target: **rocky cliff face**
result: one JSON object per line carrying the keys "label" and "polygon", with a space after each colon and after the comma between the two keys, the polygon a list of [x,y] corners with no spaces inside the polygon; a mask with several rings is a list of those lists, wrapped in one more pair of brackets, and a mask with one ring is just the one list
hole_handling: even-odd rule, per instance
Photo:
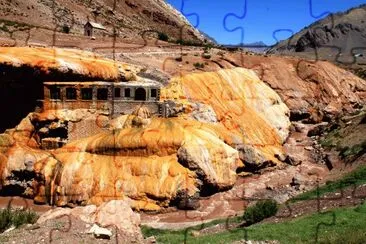
{"label": "rocky cliff face", "polygon": [[271,56],[269,57],[244,55],[238,54],[230,54],[224,59],[229,61],[236,66],[240,66],[255,70],[258,76],[267,84],[279,94],[281,98],[291,111],[291,120],[298,121],[315,122],[328,121],[343,112],[351,112],[356,108],[361,108],[366,102],[366,81],[359,78],[350,72],[324,61],[313,61],[287,57],[288,58]]}
{"label": "rocky cliff face", "polygon": [[202,35],[192,27],[185,17],[163,0],[148,0],[144,1],[130,0],[119,1],[113,0],[107,0],[85,1],[79,0],[75,1],[67,0],[31,0],[26,2],[18,0],[11,1],[1,0],[0,5],[1,14],[0,21],[3,24],[0,30],[5,37],[10,31],[21,30],[37,27],[59,32],[66,32],[65,28],[72,34],[84,35],[83,25],[89,20],[102,24],[108,31],[108,35],[115,33],[120,37],[124,37],[131,39],[142,38],[142,32],[147,31],[151,34],[151,30],[166,33],[170,38],[177,39],[184,39],[196,41],[201,41],[204,39]]}

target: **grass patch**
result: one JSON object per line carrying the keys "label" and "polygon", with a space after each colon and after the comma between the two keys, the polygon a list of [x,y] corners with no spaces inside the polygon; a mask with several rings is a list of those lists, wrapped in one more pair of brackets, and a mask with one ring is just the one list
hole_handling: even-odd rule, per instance
{"label": "grass patch", "polygon": [[196,231],[213,226],[219,224],[225,224],[227,225],[235,223],[238,224],[242,222],[244,218],[240,217],[232,217],[234,218],[220,219],[216,220],[196,226],[180,230],[164,230],[151,228],[146,226],[142,226],[141,229],[144,236],[147,237],[152,236],[156,236],[159,243],[180,243],[184,242],[185,238],[185,236],[190,235],[191,231]]}
{"label": "grass patch", "polygon": [[324,139],[320,141],[320,144],[323,146],[321,147],[331,148],[337,146],[338,140],[341,138],[340,131],[339,129],[334,129],[336,130],[331,131]]}
{"label": "grass patch", "polygon": [[364,222],[366,218],[366,205],[364,204],[356,208],[341,208],[331,211],[323,213],[318,213],[293,220],[280,223],[268,223],[258,224],[245,228],[237,228],[230,230],[228,229],[220,233],[204,235],[196,237],[191,236],[191,231],[196,228],[201,229],[201,226],[180,231],[167,231],[155,230],[143,228],[143,232],[146,237],[154,235],[159,243],[228,243],[234,241],[247,239],[248,240],[277,240],[281,243],[335,243],[366,243],[366,226]]}
{"label": "grass patch", "polygon": [[363,142],[363,143],[355,145],[351,147],[346,147],[341,150],[340,155],[343,158],[354,156],[362,155],[365,151],[366,153],[366,141]]}
{"label": "grass patch", "polygon": [[14,226],[17,228],[22,225],[25,224],[33,224],[37,221],[38,217],[38,216],[35,212],[28,210],[5,208],[7,209],[4,209],[0,210],[0,232],[2,232],[12,226]]}
{"label": "grass patch", "polygon": [[321,196],[327,193],[336,192],[334,191],[340,190],[346,187],[355,186],[357,186],[366,183],[366,166],[362,166],[347,175],[345,175],[342,179],[332,182],[327,182],[327,184],[311,191],[306,192],[292,199],[291,202],[295,202],[300,200],[304,200],[315,199],[319,196]]}

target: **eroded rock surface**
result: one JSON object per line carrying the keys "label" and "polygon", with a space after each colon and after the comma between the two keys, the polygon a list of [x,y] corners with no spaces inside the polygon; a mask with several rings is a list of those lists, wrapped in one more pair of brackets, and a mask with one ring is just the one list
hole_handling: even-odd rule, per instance
{"label": "eroded rock surface", "polygon": [[[211,107],[214,111],[217,117],[218,122],[231,132],[237,135],[237,141],[230,141],[231,145],[237,144],[237,148],[241,151],[243,151],[241,159],[245,162],[256,164],[262,164],[266,161],[278,162],[275,156],[277,154],[283,154],[282,145],[288,136],[290,124],[289,117],[289,110],[278,95],[262,81],[258,77],[253,71],[241,68],[227,70],[221,70],[217,72],[211,72],[185,75],[174,79],[171,84],[162,93],[162,98],[178,101],[182,103],[199,102]],[[188,109],[187,113],[191,113]]]}
{"label": "eroded rock surface", "polygon": [[35,172],[44,177],[44,184],[41,180],[36,187],[38,191],[35,198],[36,202],[48,202],[63,206],[69,203],[94,203],[99,204],[110,199],[127,197],[132,200],[131,205],[136,209],[157,210],[161,206],[168,206],[171,199],[175,198],[178,192],[182,191],[186,192],[187,196],[192,196],[198,192],[198,188],[203,187],[207,184],[213,185],[218,191],[234,185],[236,178],[236,170],[241,164],[238,152],[221,140],[232,135],[228,132],[219,133],[226,130],[217,126],[210,126],[197,122],[184,120],[178,118],[174,119],[152,118],[150,124],[143,128],[135,125],[139,117],[130,116],[130,122],[126,122],[124,129],[116,130],[77,141],[53,152],[51,157],[37,163],[35,167]]}

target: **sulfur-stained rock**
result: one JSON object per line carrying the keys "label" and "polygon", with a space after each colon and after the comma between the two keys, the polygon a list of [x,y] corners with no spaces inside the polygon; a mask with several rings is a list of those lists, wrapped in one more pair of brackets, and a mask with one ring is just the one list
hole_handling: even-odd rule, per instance
{"label": "sulfur-stained rock", "polygon": [[[240,148],[247,148],[242,155],[242,161],[254,164],[261,164],[267,161],[271,161],[275,163],[279,162],[274,155],[283,153],[282,145],[289,133],[290,124],[289,117],[290,113],[288,108],[281,100],[277,93],[258,78],[254,71],[241,68],[227,70],[222,70],[215,72],[210,72],[195,74],[190,74],[174,78],[169,86],[161,92],[162,99],[168,99],[177,101],[188,104],[192,102],[198,102],[212,107],[217,117],[218,122],[231,132],[237,135],[241,140],[235,144]],[[235,147],[234,143],[227,143]],[[249,150],[253,152],[247,153]],[[255,155],[254,159],[251,155]]]}
{"label": "sulfur-stained rock", "polygon": [[[37,163],[35,170],[44,180],[40,180],[35,184],[36,193],[35,199],[39,202],[47,202],[62,206],[72,203],[90,203],[99,204],[112,199],[129,199],[132,207],[136,209],[157,210],[163,206],[168,206],[170,201],[175,198],[178,191],[185,191],[188,196],[193,196],[198,192],[198,188],[202,181],[215,186],[217,190],[222,190],[232,186],[236,179],[236,170],[240,163],[238,152],[223,142],[225,138],[229,141],[230,133],[225,134],[225,128],[177,118],[173,119],[153,118],[147,127],[126,126],[120,130],[101,134],[71,143],[63,148],[53,152],[53,156]],[[178,162],[188,162],[191,167],[186,168]],[[133,120],[135,115],[128,119]]]}
{"label": "sulfur-stained rock", "polygon": [[140,69],[139,67],[119,62],[104,58],[94,53],[75,49],[45,48],[13,47],[2,47],[0,50],[0,65],[1,67],[10,69],[11,67],[26,68],[31,68],[40,71],[49,76],[60,76],[65,74],[69,77],[86,77],[90,79],[115,80],[132,80],[137,79],[135,75]]}

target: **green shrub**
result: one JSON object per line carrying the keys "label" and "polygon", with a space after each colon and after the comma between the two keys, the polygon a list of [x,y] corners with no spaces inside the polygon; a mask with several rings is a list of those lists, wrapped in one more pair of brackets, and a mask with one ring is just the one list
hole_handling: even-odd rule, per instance
{"label": "green shrub", "polygon": [[12,226],[18,227],[24,224],[32,224],[36,222],[38,218],[38,215],[34,212],[29,210],[15,209],[8,208],[0,210],[0,232],[1,232]]}
{"label": "green shrub", "polygon": [[226,54],[224,53],[226,52],[220,51],[216,54],[222,57]]}
{"label": "green shrub", "polygon": [[257,223],[276,214],[278,210],[278,206],[276,201],[272,200],[261,200],[263,201],[258,201],[255,205],[247,208],[243,216],[243,218],[247,225],[251,225],[252,224]]}
{"label": "green shrub", "polygon": [[190,40],[179,39],[175,41],[177,42],[176,43],[180,45],[189,46],[202,46],[202,43]]}
{"label": "green shrub", "polygon": [[10,209],[5,209],[0,211],[0,229],[1,233],[3,231],[11,225],[10,223],[11,221],[11,213]]}
{"label": "green shrub", "polygon": [[206,52],[205,51],[202,55],[202,57],[206,59],[210,59],[211,58],[211,54]]}
{"label": "green shrub", "polygon": [[158,39],[162,41],[168,41],[169,39],[168,35],[162,32],[159,32],[158,35]]}
{"label": "green shrub", "polygon": [[198,69],[201,68],[203,69],[205,66],[205,64],[197,62],[198,63],[194,63],[193,66]]}
{"label": "green shrub", "polygon": [[359,144],[352,146],[354,147],[349,147],[347,146],[342,149],[340,153],[340,155],[343,159],[344,158],[351,156],[355,156],[362,155],[365,151],[366,153],[366,147],[365,142],[360,144]]}
{"label": "green shrub", "polygon": [[69,34],[70,32],[70,27],[67,25],[63,25],[62,30],[63,33]]}

